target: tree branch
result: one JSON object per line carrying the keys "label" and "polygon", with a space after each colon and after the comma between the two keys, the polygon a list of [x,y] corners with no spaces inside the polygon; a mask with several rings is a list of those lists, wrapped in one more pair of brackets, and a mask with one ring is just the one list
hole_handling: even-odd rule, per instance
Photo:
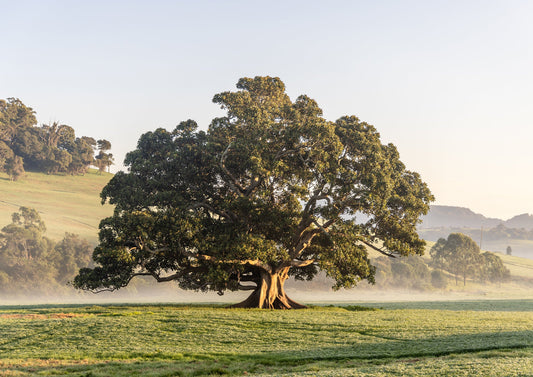
{"label": "tree branch", "polygon": [[221,211],[216,209],[216,208],[205,202],[200,202],[190,205],[185,209],[190,210],[200,208],[204,208],[214,213],[231,221],[234,221],[236,217],[235,215],[226,211]]}
{"label": "tree branch", "polygon": [[320,231],[319,229],[312,229],[307,232],[304,236],[300,237],[298,243],[291,254],[291,259],[296,259],[302,252],[304,250],[309,246],[312,240]]}
{"label": "tree branch", "polygon": [[220,260],[214,257],[207,255],[203,255],[199,254],[201,255],[197,255],[197,258],[201,258],[205,260],[212,261],[218,263],[236,264],[245,265],[247,264],[252,266],[259,267],[269,272],[272,270],[270,266],[257,259],[255,260],[247,259],[249,260]]}
{"label": "tree branch", "polygon": [[256,188],[260,185],[263,180],[262,178],[256,177],[253,180],[252,178],[252,182],[248,188],[247,187],[244,193],[245,196],[249,196],[255,189]]}
{"label": "tree branch", "polygon": [[291,267],[302,268],[300,267],[305,267],[312,264],[316,262],[314,259],[311,259],[307,260],[295,260],[291,261]]}
{"label": "tree branch", "polygon": [[313,219],[313,223],[326,235],[329,237],[330,236],[327,230],[325,230],[335,222],[335,220],[333,219],[331,219],[322,225],[320,225],[316,219]]}
{"label": "tree branch", "polygon": [[256,290],[257,288],[257,286],[250,286],[239,284],[238,286],[238,290],[248,291],[251,290]]}
{"label": "tree branch", "polygon": [[90,290],[91,293],[96,294],[103,292],[112,292],[128,285],[133,278],[133,277],[140,276],[152,276],[152,274],[148,272],[137,272],[139,273],[134,273],[128,277],[126,283],[118,287],[111,287],[93,290]]}
{"label": "tree branch", "polygon": [[220,166],[221,168],[224,172],[230,179],[229,184],[231,188],[234,192],[240,196],[241,195],[246,191],[241,185],[238,181],[225,166],[225,160],[226,162],[227,155],[232,144],[232,142],[230,142],[222,154],[220,161]]}
{"label": "tree branch", "polygon": [[[158,274],[154,273],[150,273],[156,280],[158,282],[166,282],[170,281],[175,280],[181,276],[181,273],[176,273],[172,275],[162,277]],[[146,275],[145,273],[144,275]]]}
{"label": "tree branch", "polygon": [[360,242],[371,248],[376,251],[384,255],[389,257],[396,258],[396,257],[392,252],[388,252],[377,247],[368,242],[363,240],[359,240],[359,242]]}

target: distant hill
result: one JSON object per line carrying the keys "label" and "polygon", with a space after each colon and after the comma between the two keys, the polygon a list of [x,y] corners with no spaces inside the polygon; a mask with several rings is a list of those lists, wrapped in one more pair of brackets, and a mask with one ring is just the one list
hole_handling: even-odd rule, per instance
{"label": "distant hill", "polygon": [[518,215],[504,222],[504,225],[508,228],[518,228],[533,229],[533,215],[531,215],[526,213],[524,214]]}
{"label": "distant hill", "polygon": [[63,238],[65,232],[75,233],[86,239],[94,246],[97,242],[98,227],[100,220],[111,215],[113,211],[113,207],[107,204],[101,206],[99,194],[113,175],[108,173],[99,173],[95,170],[91,170],[84,175],[49,175],[42,173],[27,172],[23,179],[14,182],[10,181],[6,173],[0,173],[0,229],[11,222],[11,214],[17,211],[21,205],[34,208],[39,212],[47,227],[46,236],[57,241]]}
{"label": "distant hill", "polygon": [[423,229],[444,227],[459,228],[463,227],[468,228],[475,228],[479,229],[482,227],[486,229],[495,227],[501,224],[508,228],[518,228],[533,229],[533,215],[525,214],[518,215],[508,220],[504,220],[496,218],[488,218],[481,214],[478,214],[467,208],[461,207],[450,206],[432,205],[429,214],[422,217],[422,223],[418,228]]}
{"label": "distant hill", "polygon": [[422,218],[422,223],[418,228],[418,232],[423,239],[434,242],[441,238],[446,238],[451,233],[462,233],[468,235],[484,249],[504,253],[509,245],[512,249],[513,255],[533,259],[533,216],[528,214],[517,215],[508,220],[486,217],[480,214],[475,213],[468,208],[448,206],[436,206],[431,206],[430,212]]}

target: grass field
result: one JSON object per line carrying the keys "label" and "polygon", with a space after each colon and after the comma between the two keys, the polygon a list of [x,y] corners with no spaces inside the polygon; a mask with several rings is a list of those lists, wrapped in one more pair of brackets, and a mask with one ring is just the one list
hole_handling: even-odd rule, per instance
{"label": "grass field", "polygon": [[60,375],[65,376],[195,376],[203,375],[320,376],[527,376],[533,374],[533,300],[502,300],[489,302],[479,301],[464,302],[369,304],[365,306],[319,307],[296,311],[240,310],[211,306],[159,305],[59,306],[0,307],[0,376]]}
{"label": "grass field", "polygon": [[55,240],[59,240],[63,238],[65,232],[76,233],[95,245],[97,241],[98,225],[101,219],[112,214],[112,206],[108,205],[101,206],[99,195],[102,189],[112,176],[108,173],[98,174],[95,170],[91,170],[83,176],[57,175],[49,175],[42,173],[27,172],[25,176],[18,181],[11,183],[5,173],[0,173],[0,228],[10,223],[12,213],[17,211],[21,205],[37,209],[47,226],[47,236]]}

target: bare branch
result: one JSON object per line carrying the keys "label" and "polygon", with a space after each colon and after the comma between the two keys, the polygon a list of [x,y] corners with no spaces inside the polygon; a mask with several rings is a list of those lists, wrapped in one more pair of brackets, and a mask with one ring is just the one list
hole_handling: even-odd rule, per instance
{"label": "bare branch", "polygon": [[330,204],[330,200],[329,196],[323,194],[323,190],[325,186],[324,182],[319,189],[318,187],[314,192],[312,197],[310,197],[308,202],[307,202],[303,212],[307,214],[308,212],[309,214],[312,207],[313,209],[315,205],[318,200],[323,199],[327,199]]}

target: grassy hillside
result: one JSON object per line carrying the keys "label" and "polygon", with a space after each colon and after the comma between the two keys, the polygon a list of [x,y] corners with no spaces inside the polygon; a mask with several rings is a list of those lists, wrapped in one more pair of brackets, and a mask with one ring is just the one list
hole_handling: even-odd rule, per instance
{"label": "grassy hillside", "polygon": [[109,205],[101,205],[99,193],[111,178],[113,174],[105,173],[99,174],[94,169],[82,176],[58,175],[49,175],[42,173],[27,172],[24,178],[15,182],[11,182],[5,173],[0,173],[0,228],[11,222],[11,214],[17,211],[20,206],[32,207],[37,209],[47,226],[47,236],[56,240],[60,240],[66,232],[78,234],[93,244],[97,242],[98,225],[101,219],[112,214],[113,208]]}

